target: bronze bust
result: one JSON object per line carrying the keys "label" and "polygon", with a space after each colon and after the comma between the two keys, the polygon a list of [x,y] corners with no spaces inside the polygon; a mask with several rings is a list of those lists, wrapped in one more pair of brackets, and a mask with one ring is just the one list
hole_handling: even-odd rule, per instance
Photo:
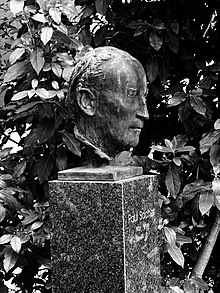
{"label": "bronze bust", "polygon": [[70,80],[67,100],[67,104],[73,112],[76,120],[76,125],[74,130],[75,136],[87,146],[90,154],[89,163],[90,166],[96,166],[107,165],[119,152],[135,147],[138,143],[141,130],[144,124],[144,119],[148,119],[148,113],[146,104],[147,88],[146,76],[143,68],[139,61],[126,52],[113,47],[106,46],[94,49],[85,54],[76,66]]}

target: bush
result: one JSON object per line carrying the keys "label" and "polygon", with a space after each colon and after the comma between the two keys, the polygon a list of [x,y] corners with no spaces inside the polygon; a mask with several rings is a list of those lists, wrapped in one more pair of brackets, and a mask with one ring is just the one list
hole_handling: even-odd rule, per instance
{"label": "bush", "polygon": [[[200,0],[133,1],[99,0],[76,0],[74,5],[71,0],[11,0],[7,2],[0,0],[0,14],[2,21],[0,32],[2,38],[1,57],[0,131],[1,135],[0,171],[1,275],[0,292],[8,292],[3,281],[12,279],[21,292],[50,291],[49,254],[48,181],[56,178],[58,171],[77,165],[81,154],[80,144],[72,133],[74,118],[65,106],[64,101],[69,78],[76,62],[92,47],[111,45],[127,51],[139,60],[144,66],[149,82],[148,106],[151,118],[143,130],[140,143],[133,154],[135,162],[143,166],[146,172],[153,170],[159,171],[160,189],[159,201],[161,206],[162,216],[160,227],[163,236],[162,257],[163,292],[194,292],[199,289],[203,292],[209,289],[218,292],[219,276],[219,266],[215,250],[211,253],[219,231],[219,212],[220,207],[219,186],[220,121],[219,112],[219,73],[220,69],[219,24],[220,2],[214,0],[207,2]],[[20,150],[14,153],[5,145],[12,139],[12,133],[18,133]],[[16,273],[16,267],[21,270]]]}

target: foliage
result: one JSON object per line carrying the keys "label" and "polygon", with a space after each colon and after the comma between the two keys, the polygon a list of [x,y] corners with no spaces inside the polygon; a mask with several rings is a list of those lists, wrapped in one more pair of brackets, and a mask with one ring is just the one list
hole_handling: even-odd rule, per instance
{"label": "foliage", "polygon": [[[148,106],[151,118],[143,131],[140,143],[136,149],[133,157],[136,164],[141,164],[147,172],[154,169],[159,172],[160,188],[160,202],[163,218],[160,227],[163,233],[162,258],[163,287],[164,292],[195,292],[199,288],[201,292],[208,290],[208,286],[218,293],[219,263],[213,254],[203,276],[208,285],[199,276],[191,274],[201,248],[214,221],[216,211],[220,209],[219,167],[220,139],[219,95],[220,50],[219,46],[220,4],[218,0],[205,1],[201,0],[132,1],[104,0],[56,0],[11,0],[0,1],[1,33],[1,55],[0,130],[1,135],[0,148],[0,215],[1,231],[0,242],[2,262],[0,292],[8,292],[3,281],[12,278],[21,292],[32,292],[39,287],[42,292],[49,292],[50,288],[48,265],[49,251],[48,190],[47,181],[56,178],[58,171],[78,164],[81,153],[80,145],[71,132],[75,121],[64,104],[67,84],[75,63],[92,47],[111,45],[127,51],[139,60],[144,66],[149,82]],[[14,132],[18,133],[20,150],[16,153],[5,147]],[[21,268],[20,274],[15,275],[14,268]]]}

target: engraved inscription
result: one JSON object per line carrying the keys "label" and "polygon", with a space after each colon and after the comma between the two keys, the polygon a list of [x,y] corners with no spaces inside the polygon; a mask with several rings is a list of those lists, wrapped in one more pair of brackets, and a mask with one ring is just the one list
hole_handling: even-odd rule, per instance
{"label": "engraved inscription", "polygon": [[135,223],[139,221],[145,220],[149,217],[154,217],[155,213],[155,210],[153,209],[149,209],[151,210],[141,211],[134,211],[133,213],[129,213],[128,216],[128,223]]}

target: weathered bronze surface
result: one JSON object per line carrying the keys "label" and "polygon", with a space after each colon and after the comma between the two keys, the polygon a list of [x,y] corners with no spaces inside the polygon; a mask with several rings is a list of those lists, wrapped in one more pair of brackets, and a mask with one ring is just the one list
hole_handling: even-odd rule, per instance
{"label": "weathered bronze surface", "polygon": [[75,115],[76,121],[74,132],[77,138],[83,142],[87,147],[89,152],[89,160],[88,165],[93,166],[97,166],[108,165],[117,154],[124,150],[128,150],[138,144],[141,130],[144,124],[144,119],[148,119],[148,113],[146,104],[147,88],[146,76],[142,65],[128,53],[113,47],[101,47],[90,51],[83,57],[76,66],[70,81],[67,103]]}

